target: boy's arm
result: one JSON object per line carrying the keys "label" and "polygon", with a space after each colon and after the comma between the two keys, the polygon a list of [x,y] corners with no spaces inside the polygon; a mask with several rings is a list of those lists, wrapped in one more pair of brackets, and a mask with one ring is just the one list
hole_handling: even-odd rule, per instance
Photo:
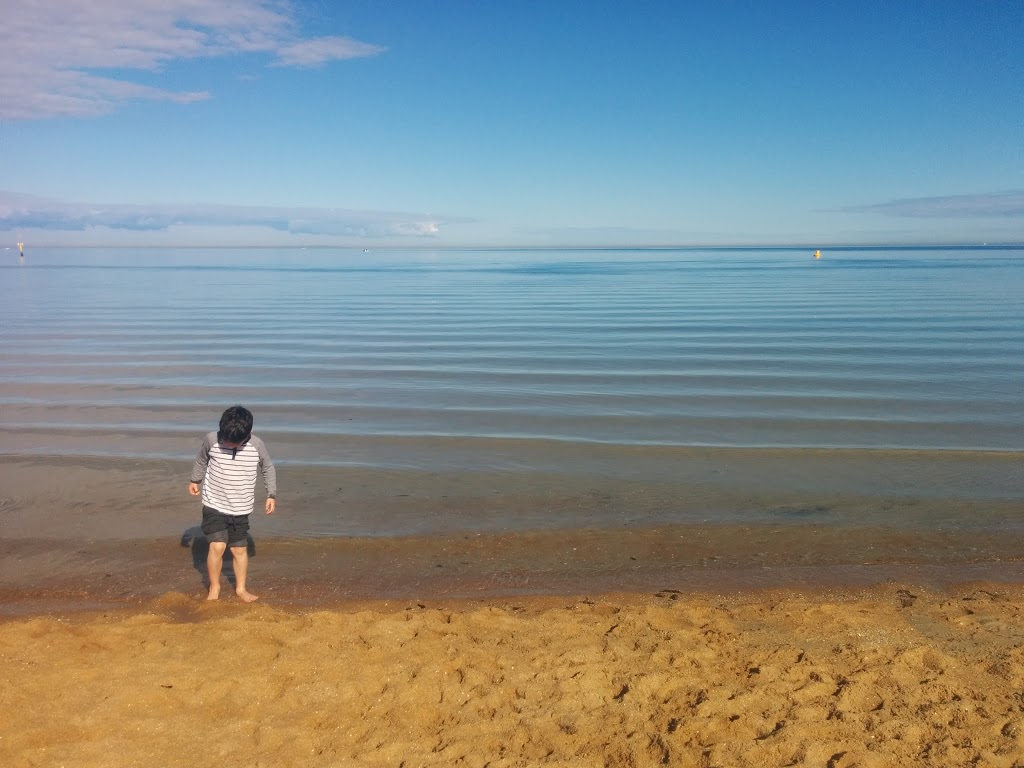
{"label": "boy's arm", "polygon": [[210,450],[212,446],[210,439],[211,433],[205,436],[200,447],[191,472],[189,487],[189,491],[191,495],[199,495],[199,485],[205,478],[206,471],[209,463]]}
{"label": "boy's arm", "polygon": [[267,514],[272,514],[276,507],[276,470],[268,451],[265,445],[260,438],[255,441],[259,458],[259,467],[262,473],[267,492],[266,511]]}

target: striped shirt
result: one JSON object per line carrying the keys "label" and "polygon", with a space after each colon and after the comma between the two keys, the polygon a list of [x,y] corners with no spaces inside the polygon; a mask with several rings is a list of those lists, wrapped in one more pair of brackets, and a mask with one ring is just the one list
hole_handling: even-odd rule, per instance
{"label": "striped shirt", "polygon": [[235,449],[224,447],[219,444],[216,431],[206,435],[196,458],[191,475],[191,483],[202,483],[202,504],[224,514],[237,516],[250,514],[254,507],[257,472],[262,473],[268,496],[276,495],[276,471],[264,443],[259,437],[252,435],[246,443]]}

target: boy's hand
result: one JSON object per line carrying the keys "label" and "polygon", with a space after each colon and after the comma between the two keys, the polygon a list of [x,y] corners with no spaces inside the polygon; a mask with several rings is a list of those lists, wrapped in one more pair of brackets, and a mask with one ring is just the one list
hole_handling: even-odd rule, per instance
{"label": "boy's hand", "polygon": [[198,484],[193,482],[190,482],[188,489],[190,495],[196,496],[200,495],[200,488]]}
{"label": "boy's hand", "polygon": [[266,498],[266,514],[269,515],[273,513],[276,508],[276,500],[272,498]]}

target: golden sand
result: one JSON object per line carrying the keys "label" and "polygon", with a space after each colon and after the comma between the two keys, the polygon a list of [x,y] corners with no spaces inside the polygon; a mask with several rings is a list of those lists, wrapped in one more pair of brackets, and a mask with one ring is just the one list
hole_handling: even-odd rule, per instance
{"label": "golden sand", "polygon": [[212,605],[182,594],[167,594],[139,610],[9,619],[0,624],[0,766],[489,766],[996,766],[1024,766],[1024,586],[976,584],[939,593],[891,585],[856,593],[779,592],[713,596],[664,591],[655,595],[615,594],[592,598],[516,598],[437,603],[429,601],[350,603],[310,612],[226,599]]}

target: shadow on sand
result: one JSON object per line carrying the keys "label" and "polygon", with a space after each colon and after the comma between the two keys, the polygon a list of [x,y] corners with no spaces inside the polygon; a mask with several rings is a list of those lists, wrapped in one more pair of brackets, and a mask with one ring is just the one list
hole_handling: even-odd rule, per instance
{"label": "shadow on sand", "polygon": [[[181,538],[181,548],[191,548],[192,566],[200,575],[204,589],[209,589],[209,580],[206,563],[209,550],[209,541],[200,526],[191,526],[184,531]],[[228,580],[232,587],[237,586],[233,566],[233,560],[228,549],[223,558],[222,573]],[[254,540],[250,532],[247,536],[246,548],[249,559],[255,557],[256,551]]]}

